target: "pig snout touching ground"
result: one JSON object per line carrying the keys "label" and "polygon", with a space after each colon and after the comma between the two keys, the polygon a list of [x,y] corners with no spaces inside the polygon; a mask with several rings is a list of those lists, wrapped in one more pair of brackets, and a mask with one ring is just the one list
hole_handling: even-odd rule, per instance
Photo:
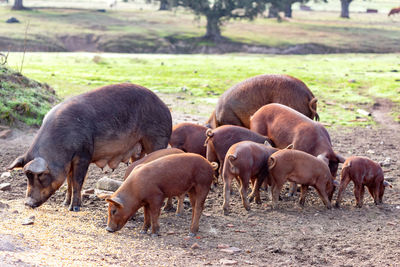
{"label": "pig snout touching ground", "polygon": [[375,205],[381,204],[386,186],[392,187],[388,182],[384,181],[384,175],[381,166],[377,163],[365,157],[353,156],[347,159],[344,164],[341,173],[341,178],[340,185],[336,202],[335,206],[339,207],[345,190],[350,181],[353,181],[354,185],[354,193],[356,201],[356,206],[361,208],[363,204],[364,192],[366,186],[370,194],[374,200]]}
{"label": "pig snout touching ground", "polygon": [[[165,156],[175,154],[183,153],[185,152],[181,150],[176,148],[167,148],[165,149],[161,149],[153,152],[138,160],[134,162],[127,168],[124,176],[124,180],[127,180],[126,179],[135,168],[140,165],[145,164]],[[181,215],[183,211],[183,199],[179,198],[178,201],[178,206],[176,212],[177,215]],[[164,207],[164,210],[168,211],[173,209],[172,201],[172,197],[168,197],[167,203]]]}
{"label": "pig snout touching ground", "polygon": [[270,155],[279,150],[269,146],[249,141],[242,141],[231,146],[226,154],[224,167],[223,168],[222,174],[224,185],[224,194],[223,211],[225,215],[229,215],[229,205],[232,180],[236,178],[240,185],[240,193],[243,205],[246,210],[250,210],[249,200],[247,198],[247,192],[250,180],[253,184],[251,196],[252,199],[255,195],[256,203],[261,204],[259,189],[261,185],[268,176],[268,159]]}
{"label": "pig snout touching ground", "polygon": [[106,199],[109,203],[108,214],[107,230],[111,232],[118,231],[124,226],[128,219],[134,215],[140,207],[144,207],[144,223],[142,229],[142,233],[146,233],[151,226],[153,236],[158,235],[159,231],[159,223],[158,221],[161,207],[165,198],[170,197],[177,196],[181,197],[188,193],[192,209],[192,219],[189,236],[195,236],[199,228],[199,221],[213,178],[213,167],[205,158],[197,154],[191,153],[181,153],[179,154],[165,156],[148,163],[142,165],[133,171],[123,183],[119,189]]}
{"label": "pig snout touching ground", "polygon": [[[313,121],[304,115],[289,107],[279,104],[273,103],[261,107],[251,118],[250,125],[250,129],[262,135],[268,136],[276,148],[282,149],[293,143],[294,149],[303,151],[321,159],[328,164],[332,176],[336,177],[339,164],[344,162],[344,158],[340,155],[334,152],[329,134],[325,128],[321,123]],[[297,190],[296,184],[291,185],[290,195],[294,195]]]}
{"label": "pig snout touching ground", "polygon": [[272,103],[280,103],[290,107],[305,115],[311,119],[319,120],[317,109],[317,100],[307,86],[299,79],[286,75],[259,75],[248,79],[235,85],[223,93],[219,99],[216,107],[206,124],[207,127],[216,128],[222,125],[234,125],[250,128],[250,118],[258,109],[267,104]]}
{"label": "pig snout touching ground", "polygon": [[[219,174],[222,174],[223,167],[226,154],[228,150],[232,145],[241,141],[251,141],[262,144],[271,141],[266,137],[261,135],[246,128],[238,126],[230,125],[225,125],[212,130],[213,129],[208,129],[206,132],[207,137],[205,143],[207,148],[206,153],[206,158],[211,162],[215,162],[219,164]],[[218,176],[218,174],[215,175]]]}
{"label": "pig snout touching ground", "polygon": [[26,204],[32,208],[42,205],[67,179],[68,187],[64,204],[69,205],[69,210],[79,211],[81,204],[81,191],[90,163],[94,163],[101,168],[107,165],[114,170],[119,163],[134,160],[154,151],[167,147],[172,130],[172,119],[168,107],[151,91],[139,85],[126,83],[106,86],[70,98],[52,108],[44,118],[42,125],[28,151],[23,155],[19,157],[10,165],[8,169],[23,168],[28,180],[26,199]]}
{"label": "pig snout touching ground", "polygon": [[327,165],[320,159],[304,152],[292,149],[285,149],[274,153],[270,157],[268,161],[271,185],[273,208],[277,207],[280,192],[284,183],[288,181],[298,184],[301,184],[301,194],[299,202],[300,206],[304,206],[306,194],[309,186],[313,186],[327,208],[331,210],[331,201],[335,188],[337,184],[334,180]]}
{"label": "pig snout touching ground", "polygon": [[173,127],[172,134],[169,143],[172,147],[180,149],[186,152],[195,153],[200,155],[206,158],[206,148],[204,145],[206,138],[206,131],[208,128],[203,126],[191,123],[179,123]]}

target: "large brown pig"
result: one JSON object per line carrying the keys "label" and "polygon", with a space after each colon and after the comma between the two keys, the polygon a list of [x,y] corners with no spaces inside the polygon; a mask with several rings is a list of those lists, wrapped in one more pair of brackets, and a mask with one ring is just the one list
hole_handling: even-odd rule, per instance
{"label": "large brown pig", "polygon": [[[165,149],[161,149],[153,152],[138,160],[134,162],[127,168],[125,173],[124,176],[124,180],[127,180],[126,179],[135,168],[140,165],[148,163],[165,156],[175,154],[183,153],[185,152],[181,150],[176,148],[167,148]],[[183,199],[179,198],[178,201],[178,205],[176,213],[177,215],[181,215],[183,210]],[[169,198],[168,199],[166,206],[165,204],[164,210],[170,210],[173,208],[172,205],[172,197],[171,197]]]}
{"label": "large brown pig", "polygon": [[194,236],[198,232],[200,216],[204,207],[204,203],[210,189],[213,178],[213,169],[210,163],[203,157],[197,154],[191,153],[185,153],[166,156],[143,165],[132,172],[117,191],[112,194],[110,198],[106,199],[110,204],[108,210],[108,215],[107,230],[112,232],[120,230],[125,224],[129,218],[133,216],[140,207],[144,207],[144,221],[142,233],[146,233],[149,227],[152,226],[152,235],[158,235],[159,231],[159,225],[158,220],[161,207],[165,198],[175,196],[181,196],[188,193],[192,207],[192,221],[190,229],[190,236]]}
{"label": "large brown pig", "polygon": [[327,165],[323,160],[301,151],[293,149],[283,149],[271,155],[268,161],[269,168],[273,207],[276,208],[278,203],[280,192],[284,183],[288,181],[298,184],[301,184],[301,194],[299,204],[303,206],[305,201],[305,197],[309,186],[314,186],[327,209],[331,209],[331,200],[337,183],[333,178]]}
{"label": "large brown pig", "polygon": [[215,162],[219,164],[219,173],[221,174],[223,169],[224,161],[226,154],[228,150],[232,145],[241,141],[253,141],[257,143],[262,143],[269,142],[268,138],[250,130],[246,128],[238,126],[229,125],[225,125],[214,129],[208,129],[206,132],[207,138],[204,144],[207,146],[206,157],[210,162]]}
{"label": "large brown pig", "polygon": [[[326,162],[329,166],[332,176],[336,177],[339,163],[343,163],[345,159],[341,156],[333,151],[331,140],[329,134],[322,124],[313,121],[304,115],[289,107],[276,103],[263,106],[252,117],[250,123],[250,129],[262,135],[268,136],[271,140],[275,147],[282,149],[293,143],[293,149],[300,150],[315,156],[318,156]],[[295,188],[292,184],[291,195],[295,194]]]}
{"label": "large brown pig", "polygon": [[114,170],[122,162],[128,162],[130,158],[140,157],[143,153],[147,153],[167,147],[172,129],[172,121],[169,109],[153,92],[141,86],[127,83],[107,86],[79,95],[69,98],[51,109],[45,117],[41,127],[28,151],[23,155],[19,157],[10,165],[9,169],[22,168],[28,178],[26,205],[34,208],[39,206],[49,198],[63,183],[67,177],[68,187],[65,203],[72,211],[79,211],[81,204],[81,189],[90,163],[95,163],[100,169],[107,165]]}
{"label": "large brown pig", "polygon": [[229,204],[232,180],[236,178],[240,184],[240,193],[243,205],[246,210],[250,210],[249,200],[247,198],[247,192],[250,180],[253,180],[253,188],[250,197],[252,199],[255,195],[256,203],[260,204],[261,202],[259,191],[260,186],[268,176],[268,160],[269,156],[279,150],[268,145],[256,143],[251,141],[242,141],[231,146],[227,152],[225,158],[225,162],[222,173],[224,184],[224,194],[223,211],[226,216],[229,212]]}
{"label": "large brown pig", "polygon": [[215,110],[207,122],[207,126],[213,128],[228,124],[242,126],[250,128],[250,117],[261,107],[270,103],[280,103],[288,106],[300,112],[310,118],[319,120],[317,109],[317,100],[307,86],[300,80],[287,75],[258,75],[235,85],[221,95],[219,99]]}
{"label": "large brown pig", "polygon": [[354,193],[356,200],[356,207],[362,208],[365,186],[367,187],[370,193],[373,198],[376,205],[381,204],[386,186],[391,186],[388,182],[384,181],[383,171],[379,164],[365,157],[353,156],[347,159],[344,164],[341,173],[341,177],[340,186],[335,206],[339,207],[342,199],[342,195],[350,181],[353,181],[354,185]]}
{"label": "large brown pig", "polygon": [[207,127],[191,123],[181,123],[174,126],[172,132],[171,137],[169,142],[171,146],[182,150],[185,152],[189,152],[199,154],[206,158],[206,148],[204,144],[206,137],[206,133]]}

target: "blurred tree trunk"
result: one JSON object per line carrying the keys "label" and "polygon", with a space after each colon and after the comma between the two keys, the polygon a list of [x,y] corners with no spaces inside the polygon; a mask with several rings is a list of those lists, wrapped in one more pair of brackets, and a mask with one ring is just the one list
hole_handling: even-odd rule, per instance
{"label": "blurred tree trunk", "polygon": [[169,4],[168,0],[160,0],[160,5],[159,10],[169,10]]}
{"label": "blurred tree trunk", "polygon": [[277,18],[279,14],[279,8],[273,4],[272,3],[269,7],[268,16],[268,18]]}
{"label": "blurred tree trunk", "polygon": [[349,6],[352,1],[353,0],[341,0],[341,16],[339,17],[344,18],[350,18],[349,15]]}
{"label": "blurred tree trunk", "polygon": [[208,14],[206,15],[207,23],[207,29],[205,37],[207,39],[215,41],[218,41],[222,39],[220,28],[220,17],[216,16],[213,14]]}
{"label": "blurred tree trunk", "polygon": [[14,10],[22,10],[26,8],[23,6],[23,0],[15,0],[14,3],[13,7],[11,8]]}
{"label": "blurred tree trunk", "polygon": [[285,3],[284,10],[285,17],[290,18],[292,18],[292,1],[289,1]]}

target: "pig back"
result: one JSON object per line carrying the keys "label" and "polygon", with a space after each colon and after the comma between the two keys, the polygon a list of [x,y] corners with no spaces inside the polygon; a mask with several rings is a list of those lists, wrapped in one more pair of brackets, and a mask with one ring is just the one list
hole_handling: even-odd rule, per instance
{"label": "pig back", "polygon": [[238,117],[241,121],[243,126],[248,128],[251,115],[264,105],[271,103],[280,103],[296,110],[312,119],[317,116],[316,111],[316,98],[314,103],[310,103],[314,96],[307,86],[300,80],[287,75],[259,75],[246,80],[232,87],[221,96],[216,107],[215,116],[220,125],[227,124],[235,124],[229,123],[232,116]]}

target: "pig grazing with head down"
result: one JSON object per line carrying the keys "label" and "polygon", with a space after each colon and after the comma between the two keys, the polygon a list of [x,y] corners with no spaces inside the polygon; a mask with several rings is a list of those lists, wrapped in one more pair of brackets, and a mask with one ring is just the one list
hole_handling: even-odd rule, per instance
{"label": "pig grazing with head down", "polygon": [[342,199],[343,193],[351,180],[354,184],[354,193],[356,200],[356,206],[360,208],[362,207],[365,187],[367,187],[370,193],[374,200],[374,203],[377,205],[382,203],[385,187],[391,186],[388,182],[384,181],[383,171],[379,164],[365,157],[352,156],[347,159],[344,164],[341,173],[341,177],[340,186],[335,207],[339,207]]}
{"label": "pig grazing with head down", "polygon": [[204,207],[204,203],[210,189],[213,178],[213,167],[205,158],[197,154],[191,153],[182,153],[178,154],[165,156],[141,166],[132,171],[130,175],[116,192],[105,200],[109,202],[108,215],[107,230],[111,232],[118,231],[126,224],[127,220],[133,216],[139,208],[144,207],[144,221],[142,233],[146,233],[151,225],[152,231],[152,235],[158,235],[159,231],[159,225],[158,220],[163,202],[166,197],[183,196],[188,192],[192,209],[192,221],[190,229],[190,236],[194,236],[198,232],[199,224],[199,220]]}
{"label": "pig grazing with head down", "polygon": [[229,212],[229,204],[232,180],[236,178],[240,184],[240,192],[243,205],[246,210],[250,210],[249,200],[247,198],[247,190],[249,185],[249,181],[253,181],[253,189],[250,198],[256,197],[256,203],[261,204],[259,189],[264,180],[268,178],[268,157],[279,149],[274,148],[269,145],[261,144],[250,141],[242,141],[231,146],[226,154],[224,167],[223,168],[222,175],[224,182],[224,196],[223,211],[226,216]]}
{"label": "pig grazing with head down", "polygon": [[185,152],[189,152],[199,154],[206,158],[206,147],[203,145],[206,139],[206,135],[205,133],[208,128],[203,126],[191,123],[179,123],[173,127],[172,134],[169,142],[171,146],[182,150]]}
{"label": "pig grazing with head down", "polygon": [[268,138],[250,130],[246,128],[238,126],[230,125],[225,125],[214,129],[208,129],[206,132],[207,137],[205,142],[205,146],[207,146],[206,157],[210,162],[214,162],[219,163],[219,170],[220,174],[222,173],[225,157],[228,150],[232,145],[241,141],[252,141],[258,143],[262,143],[269,142]]}
{"label": "pig grazing with head down", "polygon": [[70,210],[79,211],[81,204],[81,189],[90,163],[94,163],[101,168],[107,165],[114,170],[120,162],[125,162],[140,157],[144,154],[167,147],[172,129],[172,121],[170,112],[166,105],[151,91],[143,87],[132,84],[118,84],[103,87],[68,99],[57,105],[50,110],[44,119],[41,127],[28,151],[23,155],[19,157],[10,165],[9,169],[22,168],[28,178],[26,205],[34,208],[39,206],[49,198],[63,183],[67,178],[68,188],[65,204],[70,205]]}
{"label": "pig grazing with head down", "polygon": [[[329,134],[322,124],[313,121],[304,115],[289,107],[279,104],[274,103],[266,105],[261,108],[252,116],[250,124],[250,129],[260,134],[268,136],[277,148],[282,149],[293,143],[293,149],[304,151],[314,156],[318,156],[328,164],[332,176],[336,177],[339,163],[344,163],[344,158],[333,151],[331,140]],[[291,194],[296,194],[292,185]]]}
{"label": "pig grazing with head down", "polygon": [[223,93],[219,99],[216,108],[207,122],[207,127],[216,128],[222,125],[236,125],[250,128],[250,118],[258,109],[267,104],[272,103],[280,103],[290,107],[305,115],[311,119],[319,120],[317,109],[317,100],[307,86],[300,80],[287,75],[259,75],[248,79],[232,87]]}
{"label": "pig grazing with head down", "polygon": [[272,195],[273,207],[276,208],[279,200],[279,194],[284,183],[288,181],[298,184],[301,184],[301,194],[299,204],[303,206],[305,201],[305,197],[309,186],[315,187],[320,197],[328,209],[331,209],[331,200],[337,183],[333,178],[328,167],[322,159],[313,156],[307,153],[293,149],[283,149],[271,155],[268,162]]}
{"label": "pig grazing with head down", "polygon": [[[140,167],[144,164],[148,163],[160,158],[168,155],[184,153],[185,152],[181,150],[176,148],[168,148],[164,149],[161,149],[153,152],[134,162],[127,168],[124,177],[124,181],[136,167]],[[178,205],[176,213],[177,215],[181,215],[183,210],[183,198],[179,198],[178,203]],[[173,208],[172,203],[172,197],[171,197],[169,198],[168,199],[166,206],[165,204],[164,210],[170,210]]]}

